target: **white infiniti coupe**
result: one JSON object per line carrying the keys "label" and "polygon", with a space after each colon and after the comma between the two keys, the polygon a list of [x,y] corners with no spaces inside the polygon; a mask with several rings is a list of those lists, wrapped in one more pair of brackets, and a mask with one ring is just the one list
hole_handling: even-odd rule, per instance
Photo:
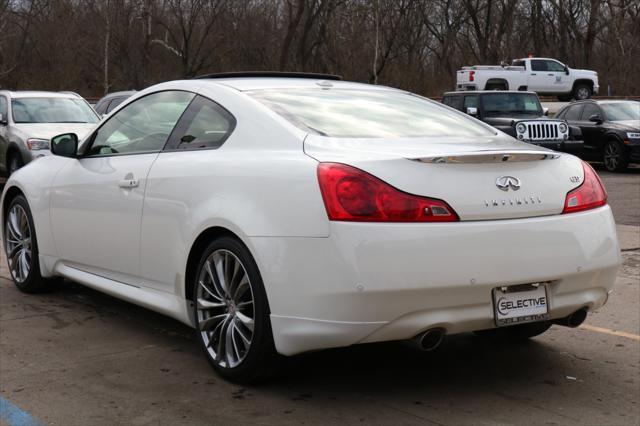
{"label": "white infiniti coupe", "polygon": [[614,222],[603,185],[591,167],[577,158],[522,143],[462,113],[410,93],[390,88],[339,81],[330,76],[237,74],[163,83],[146,89],[125,102],[81,142],[71,133],[52,138],[51,155],[17,171],[6,183],[1,204],[4,244],[13,280],[19,289],[30,294],[48,289],[56,277],[64,277],[175,318],[194,327],[207,357],[218,372],[232,381],[252,381],[265,375],[279,355],[378,341],[410,340],[425,351],[437,347],[445,334],[475,331],[508,339],[528,338],[544,332],[554,323],[576,327],[588,312],[605,304],[621,260]]}

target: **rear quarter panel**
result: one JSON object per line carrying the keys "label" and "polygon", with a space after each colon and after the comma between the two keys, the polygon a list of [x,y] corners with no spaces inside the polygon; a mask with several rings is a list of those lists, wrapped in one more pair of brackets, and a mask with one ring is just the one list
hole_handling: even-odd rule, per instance
{"label": "rear quarter panel", "polygon": [[159,155],[148,176],[141,231],[141,256],[142,276],[150,280],[149,285],[167,290],[175,285],[178,293],[183,280],[178,271],[185,271],[189,251],[197,237],[208,228],[223,227],[235,233],[250,247],[250,237],[327,237],[330,229],[317,179],[317,161],[303,154],[304,133],[288,128],[279,116],[273,117],[260,105],[233,89],[210,90],[209,97],[227,108],[236,117],[237,125],[231,136],[219,149],[165,152]]}

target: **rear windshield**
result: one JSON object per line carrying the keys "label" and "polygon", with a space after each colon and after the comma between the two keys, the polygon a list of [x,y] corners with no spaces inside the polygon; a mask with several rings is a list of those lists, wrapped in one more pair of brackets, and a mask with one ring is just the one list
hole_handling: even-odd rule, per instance
{"label": "rear windshield", "polygon": [[474,120],[440,105],[417,96],[402,92],[370,90],[320,89],[271,89],[247,92],[252,96],[303,130],[330,137],[358,138],[388,138],[434,136],[486,136],[496,134],[487,127]]}
{"label": "rear windshield", "polygon": [[71,98],[45,97],[17,98],[11,101],[13,119],[15,123],[98,123],[98,118],[94,111],[84,100]]}

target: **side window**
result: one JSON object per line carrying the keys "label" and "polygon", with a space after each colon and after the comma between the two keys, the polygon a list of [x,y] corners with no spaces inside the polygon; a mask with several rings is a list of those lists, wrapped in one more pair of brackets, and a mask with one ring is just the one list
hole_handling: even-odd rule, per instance
{"label": "side window", "polygon": [[462,110],[462,100],[461,96],[450,96],[445,98],[444,103],[449,106],[458,110]]}
{"label": "side window", "polygon": [[602,115],[598,107],[594,104],[589,103],[584,106],[584,108],[582,112],[582,116],[581,121],[589,121],[589,117],[593,115]]}
{"label": "side window", "polygon": [[156,152],[162,150],[174,127],[187,107],[194,97],[193,93],[178,91],[165,91],[151,94],[139,99],[125,107],[107,120],[96,132],[85,156],[98,156]]}
{"label": "side window", "polygon": [[465,96],[464,101],[464,108],[466,112],[466,108],[471,107],[477,108],[478,106],[478,101],[477,96]]}
{"label": "side window", "polygon": [[106,107],[109,101],[105,101],[104,100],[99,102],[94,106],[94,110],[100,115],[101,115],[105,114],[106,110]]}
{"label": "side window", "polygon": [[565,114],[564,115],[564,119],[568,121],[576,121],[580,120],[580,116],[582,109],[583,105],[575,105],[570,107],[569,107]]}
{"label": "side window", "polygon": [[236,121],[232,115],[218,104],[201,96],[197,96],[191,104],[176,127],[165,150],[180,150],[213,149],[219,148],[229,136],[235,127]]}
{"label": "side window", "polygon": [[546,67],[547,71],[556,72],[564,72],[564,66],[558,62],[554,61],[547,60],[546,63]]}
{"label": "side window", "polygon": [[8,120],[8,104],[7,100],[4,96],[0,96],[0,113],[2,120]]}
{"label": "side window", "polygon": [[526,67],[525,62],[526,61],[520,60],[514,60],[512,64],[513,66]]}
{"label": "side window", "polygon": [[543,60],[531,60],[531,65],[532,71],[547,71],[547,61]]}

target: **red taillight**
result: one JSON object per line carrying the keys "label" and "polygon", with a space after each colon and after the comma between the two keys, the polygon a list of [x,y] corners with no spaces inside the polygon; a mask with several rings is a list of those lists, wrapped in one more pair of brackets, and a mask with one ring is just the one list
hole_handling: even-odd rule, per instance
{"label": "red taillight", "polygon": [[592,209],[607,204],[607,194],[599,177],[590,165],[583,161],[584,179],[582,184],[568,193],[565,200],[565,204],[563,214],[577,212]]}
{"label": "red taillight", "polygon": [[474,81],[475,71],[470,71],[469,74],[469,81]]}
{"label": "red taillight", "polygon": [[318,167],[318,177],[321,191],[329,219],[335,221],[392,222],[451,222],[459,220],[458,216],[446,202],[440,200],[417,196],[405,193],[391,186],[379,179],[359,169],[339,163],[320,163]]}

